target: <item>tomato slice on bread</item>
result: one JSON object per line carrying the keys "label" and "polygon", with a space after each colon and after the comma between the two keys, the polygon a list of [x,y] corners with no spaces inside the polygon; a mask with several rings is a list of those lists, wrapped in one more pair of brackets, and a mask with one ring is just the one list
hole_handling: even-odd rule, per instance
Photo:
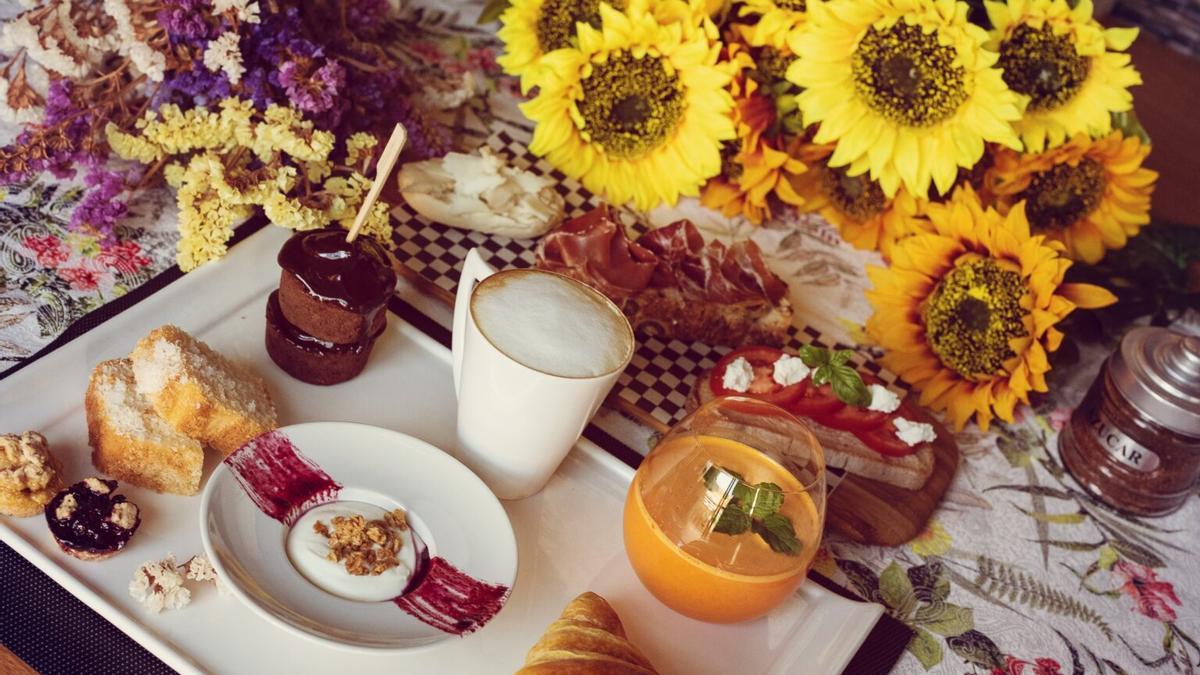
{"label": "tomato slice on bread", "polygon": [[812,385],[811,380],[805,379],[806,386],[801,397],[792,404],[791,410],[798,415],[811,418],[824,424],[827,417],[847,407],[835,394],[830,384],[826,383],[818,387]]}
{"label": "tomato slice on bread", "polygon": [[[742,348],[731,351],[722,358],[710,374],[710,387],[716,396],[748,396],[790,409],[793,402],[800,397],[806,387],[807,380],[784,387],[774,380],[774,364],[785,354],[782,350],[770,347],[755,346]],[[754,376],[747,391],[743,392],[725,388],[724,383],[726,369],[739,358],[745,358],[752,368]]]}
{"label": "tomato slice on bread", "polygon": [[[853,405],[844,405],[841,409],[836,410],[820,420],[824,425],[837,429],[851,431],[869,431],[877,428],[887,422],[890,417],[889,413],[870,410],[866,408]],[[870,373],[861,373],[860,377],[868,387],[873,384],[883,384],[880,379]]]}
{"label": "tomato slice on bread", "polygon": [[920,444],[914,446],[910,446],[896,435],[896,429],[890,418],[886,423],[876,428],[863,431],[855,431],[855,436],[867,446],[882,455],[890,457],[903,457],[913,454],[920,448]]}
{"label": "tomato slice on bread", "polygon": [[915,453],[923,444],[910,446],[896,435],[896,428],[893,421],[897,416],[917,422],[918,416],[907,402],[903,402],[899,408],[889,415],[885,423],[875,429],[855,432],[856,436],[866,445],[882,455],[892,457],[903,457]]}
{"label": "tomato slice on bread", "polygon": [[[896,435],[895,418],[915,419],[914,412],[906,403],[891,413],[870,410],[866,407],[847,404],[837,397],[830,383],[814,386],[810,377],[788,386],[783,386],[774,380],[775,363],[787,352],[772,347],[752,346],[733,350],[722,358],[710,374],[710,388],[716,396],[745,396],[772,403],[797,415],[809,418],[824,426],[853,433],[863,444],[885,457],[903,457],[915,453],[922,445],[910,446]],[[724,386],[726,371],[739,358],[745,358],[754,373],[746,392],[731,390]],[[882,384],[881,380],[870,373],[859,373],[865,385]]]}

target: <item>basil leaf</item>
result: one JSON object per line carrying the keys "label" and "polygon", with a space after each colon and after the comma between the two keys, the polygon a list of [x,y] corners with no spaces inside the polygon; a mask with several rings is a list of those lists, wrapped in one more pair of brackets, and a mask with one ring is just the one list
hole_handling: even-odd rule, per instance
{"label": "basil leaf", "polygon": [[761,536],[772,549],[776,552],[794,556],[799,554],[802,547],[800,542],[796,536],[792,523],[787,517],[777,512],[762,519],[754,521],[753,526],[754,531]]}
{"label": "basil leaf", "polygon": [[741,534],[749,529],[751,524],[750,516],[738,507],[732,504],[724,507],[714,526],[714,531],[726,534],[733,535]]}
{"label": "basil leaf", "polygon": [[854,353],[850,350],[840,350],[835,352],[834,352],[830,358],[830,363],[833,365],[845,365],[850,361]]}
{"label": "basil leaf", "polygon": [[830,378],[832,373],[830,365],[826,364],[827,365],[822,365],[813,370],[811,377],[813,385],[820,386],[830,381]]}
{"label": "basil leaf", "polygon": [[847,404],[862,407],[869,406],[871,398],[870,392],[855,368],[847,365],[830,365],[830,380],[833,391],[838,398]]}
{"label": "basil leaf", "polygon": [[776,484],[768,482],[755,484],[753,494],[749,500],[743,503],[749,507],[751,517],[758,519],[776,513],[782,505],[784,498],[782,488]]}
{"label": "basil leaf", "polygon": [[798,354],[802,361],[810,368],[816,368],[829,362],[830,357],[828,350],[810,345],[804,345],[798,350]]}

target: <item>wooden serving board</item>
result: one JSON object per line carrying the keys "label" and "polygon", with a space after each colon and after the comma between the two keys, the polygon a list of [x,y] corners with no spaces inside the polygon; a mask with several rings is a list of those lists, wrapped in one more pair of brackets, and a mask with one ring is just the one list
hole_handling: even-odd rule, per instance
{"label": "wooden serving board", "polygon": [[833,530],[857,542],[889,546],[901,545],[919,535],[939,505],[953,478],[960,461],[960,452],[950,431],[911,400],[911,404],[925,419],[918,420],[932,424],[938,437],[933,443],[934,467],[931,476],[920,490],[909,490],[885,483],[850,474],[845,475],[829,497],[827,504],[826,525]]}
{"label": "wooden serving board", "polygon": [[[919,420],[934,424],[939,439],[933,444],[935,460],[933,472],[922,490],[913,491],[846,473],[830,495],[827,505],[826,524],[830,529],[857,542],[877,545],[896,546],[911,540],[921,532],[941,501],[959,464],[960,453],[951,433],[912,401],[913,405],[926,419]],[[661,433],[668,431],[670,427],[637,406],[618,396],[615,389],[606,401],[606,405]],[[404,264],[397,264],[397,272],[416,287],[452,308],[455,300],[454,295]]]}

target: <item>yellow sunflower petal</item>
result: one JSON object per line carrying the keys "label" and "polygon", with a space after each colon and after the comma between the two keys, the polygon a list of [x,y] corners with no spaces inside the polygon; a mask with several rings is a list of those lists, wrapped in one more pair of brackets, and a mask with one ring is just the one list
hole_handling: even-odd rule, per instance
{"label": "yellow sunflower petal", "polygon": [[1073,303],[1078,307],[1086,309],[1092,309],[1105,307],[1115,303],[1118,299],[1116,295],[1101,287],[1089,284],[1077,283],[1062,284],[1058,289],[1057,293]]}

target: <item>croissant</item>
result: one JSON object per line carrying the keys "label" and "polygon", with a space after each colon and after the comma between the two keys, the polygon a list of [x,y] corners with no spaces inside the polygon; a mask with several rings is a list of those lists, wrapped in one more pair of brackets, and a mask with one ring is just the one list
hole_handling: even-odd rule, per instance
{"label": "croissant", "polygon": [[603,597],[591,592],[585,592],[570,602],[557,620],[552,623],[528,653],[524,667],[515,675],[658,675],[652,665],[627,638],[618,615]]}

